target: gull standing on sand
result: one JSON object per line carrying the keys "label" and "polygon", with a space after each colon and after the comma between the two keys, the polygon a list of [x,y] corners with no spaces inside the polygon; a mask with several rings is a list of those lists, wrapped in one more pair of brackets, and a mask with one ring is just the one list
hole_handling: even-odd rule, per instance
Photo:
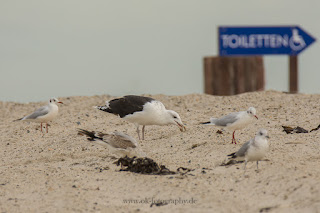
{"label": "gull standing on sand", "polygon": [[235,135],[235,131],[238,130],[245,128],[248,125],[254,121],[254,119],[258,119],[257,115],[256,114],[256,109],[253,107],[249,107],[247,111],[234,112],[219,118],[210,118],[210,121],[201,123],[202,124],[210,125],[214,125],[222,127],[224,127],[229,130],[232,130],[233,132],[232,144],[235,143],[236,145]]}
{"label": "gull standing on sand", "polygon": [[230,159],[238,160],[241,161],[245,160],[245,164],[244,169],[246,169],[246,165],[248,161],[257,161],[257,171],[258,169],[258,162],[263,159],[267,152],[269,148],[269,144],[267,139],[269,138],[268,134],[266,129],[260,129],[256,134],[256,136],[252,139],[244,144],[243,145],[238,151],[229,155],[227,155],[231,157]]}
{"label": "gull standing on sand", "polygon": [[103,133],[102,132],[96,133],[93,131],[91,132],[83,129],[79,129],[78,134],[88,136],[88,140],[93,141],[94,141],[99,144],[105,146],[107,146],[112,152],[121,157],[126,157],[124,156],[132,157],[136,156],[137,157],[145,157],[145,153],[141,151],[136,140],[132,137],[128,135],[121,132],[116,132],[118,131],[109,134]]}
{"label": "gull standing on sand", "polygon": [[106,106],[96,106],[96,108],[102,111],[118,115],[125,120],[136,124],[139,141],[140,137],[139,125],[142,125],[142,140],[144,140],[144,131],[146,125],[167,125],[172,124],[177,125],[182,132],[187,130],[184,126],[178,113],[171,110],[167,110],[163,104],[159,101],[153,99],[149,97],[137,96],[133,95],[129,95],[121,98],[114,99],[106,102]]}
{"label": "gull standing on sand", "polygon": [[53,120],[53,119],[57,117],[59,109],[57,105],[57,103],[63,104],[55,98],[51,98],[46,106],[43,106],[38,109],[31,114],[19,119],[18,119],[14,121],[18,121],[20,120],[36,122],[41,123],[41,133],[42,131],[42,123],[46,123],[46,131],[48,134],[48,122]]}

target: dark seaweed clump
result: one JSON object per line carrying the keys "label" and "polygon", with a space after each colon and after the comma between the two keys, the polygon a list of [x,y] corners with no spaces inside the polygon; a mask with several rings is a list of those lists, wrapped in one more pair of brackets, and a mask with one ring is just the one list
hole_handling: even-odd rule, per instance
{"label": "dark seaweed clump", "polygon": [[163,165],[159,165],[153,160],[149,158],[139,158],[135,157],[131,158],[126,156],[127,157],[120,158],[116,163],[116,164],[121,166],[121,170],[119,171],[128,171],[136,173],[144,174],[157,175],[168,175],[177,174],[176,172],[172,171],[171,171]]}

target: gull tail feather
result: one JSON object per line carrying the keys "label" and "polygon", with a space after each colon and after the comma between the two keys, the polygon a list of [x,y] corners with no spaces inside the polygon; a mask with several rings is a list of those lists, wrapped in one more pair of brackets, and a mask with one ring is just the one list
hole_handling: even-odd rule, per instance
{"label": "gull tail feather", "polygon": [[102,111],[110,113],[114,113],[113,112],[108,106],[94,106],[94,108],[95,108]]}
{"label": "gull tail feather", "polygon": [[200,124],[209,125],[215,125],[216,118],[210,118],[210,121],[200,123]]}
{"label": "gull tail feather", "polygon": [[212,123],[209,121],[205,122],[201,122],[200,124],[206,125],[210,125]]}
{"label": "gull tail feather", "polygon": [[226,156],[229,156],[231,158],[236,158],[237,156],[236,157],[236,152],[232,153]]}
{"label": "gull tail feather", "polygon": [[14,122],[19,121],[24,119],[24,117],[20,118],[12,121]]}
{"label": "gull tail feather", "polygon": [[91,132],[87,130],[82,129],[78,129],[78,134],[82,134],[88,136],[88,140],[93,140],[98,139],[102,140],[102,138],[96,136],[94,131],[91,131]]}

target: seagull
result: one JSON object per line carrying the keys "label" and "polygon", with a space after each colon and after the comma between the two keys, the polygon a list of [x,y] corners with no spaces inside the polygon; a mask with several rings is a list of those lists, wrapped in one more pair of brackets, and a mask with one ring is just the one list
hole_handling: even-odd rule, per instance
{"label": "seagull", "polygon": [[130,95],[115,99],[106,102],[106,106],[96,106],[95,108],[105,112],[111,113],[119,116],[125,120],[136,124],[139,141],[140,137],[139,125],[142,125],[142,140],[144,140],[144,131],[146,125],[167,125],[172,124],[177,125],[182,132],[187,130],[185,126],[184,126],[178,113],[171,110],[167,110],[161,102],[156,100],[149,97],[138,96],[134,95]]}
{"label": "seagull", "polygon": [[269,148],[269,144],[267,139],[269,139],[269,137],[266,129],[260,129],[256,134],[256,136],[249,141],[244,144],[243,145],[238,151],[227,156],[230,156],[230,159],[233,159],[241,161],[245,160],[245,164],[244,169],[246,169],[246,165],[248,161],[257,161],[257,171],[258,169],[258,162],[263,159],[267,152]]}
{"label": "seagull", "polygon": [[257,115],[256,114],[256,109],[253,107],[249,107],[247,111],[234,112],[219,118],[210,118],[210,121],[201,123],[201,124],[212,125],[220,126],[233,131],[232,145],[233,143],[237,144],[235,138],[235,130],[239,130],[244,128],[252,122],[254,121],[254,118],[258,119]]}
{"label": "seagull", "polygon": [[64,104],[55,98],[51,98],[48,103],[48,105],[40,107],[40,108],[33,112],[33,113],[19,119],[13,121],[18,121],[20,120],[36,122],[41,123],[41,133],[42,131],[42,123],[46,123],[46,131],[48,134],[48,122],[53,120],[56,116],[57,117],[59,109],[57,105],[57,103]]}
{"label": "seagull", "polygon": [[88,140],[93,141],[101,145],[106,146],[113,152],[117,155],[121,157],[126,157],[124,156],[132,157],[136,156],[140,157],[144,157],[145,153],[141,151],[136,140],[132,137],[124,133],[115,131],[115,132],[109,134],[100,132],[96,133],[94,131],[90,131],[82,129],[79,129],[78,134],[88,136]]}

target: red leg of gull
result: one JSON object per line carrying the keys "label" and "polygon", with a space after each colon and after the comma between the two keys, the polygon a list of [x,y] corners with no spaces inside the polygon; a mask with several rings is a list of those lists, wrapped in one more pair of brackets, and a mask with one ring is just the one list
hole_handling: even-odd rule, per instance
{"label": "red leg of gull", "polygon": [[42,131],[42,122],[41,124],[41,133]]}
{"label": "red leg of gull", "polygon": [[232,144],[235,143],[233,144],[237,144],[235,138],[234,134],[235,136],[235,130],[233,133]]}
{"label": "red leg of gull", "polygon": [[143,125],[142,130],[142,140],[144,140],[144,135],[145,125]]}
{"label": "red leg of gull", "polygon": [[48,123],[46,123],[46,133],[48,133]]}

